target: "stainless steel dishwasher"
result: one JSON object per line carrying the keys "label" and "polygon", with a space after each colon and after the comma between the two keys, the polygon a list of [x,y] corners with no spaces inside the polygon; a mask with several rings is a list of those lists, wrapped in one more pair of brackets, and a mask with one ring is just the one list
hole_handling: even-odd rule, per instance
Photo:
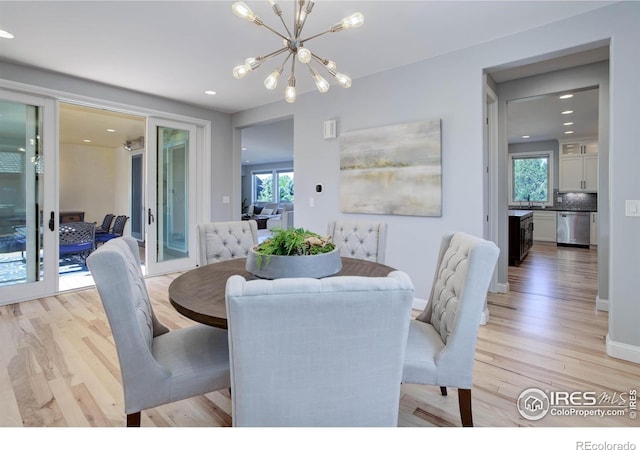
{"label": "stainless steel dishwasher", "polygon": [[561,211],[557,211],[557,245],[589,247],[590,241],[590,212]]}

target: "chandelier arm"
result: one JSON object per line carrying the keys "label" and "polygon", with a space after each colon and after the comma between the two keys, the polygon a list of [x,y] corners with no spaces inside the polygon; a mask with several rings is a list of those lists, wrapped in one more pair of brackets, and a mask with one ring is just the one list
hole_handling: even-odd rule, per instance
{"label": "chandelier arm", "polygon": [[289,36],[289,39],[292,39],[293,37],[293,35],[291,33],[291,32],[287,26],[281,13],[279,16],[279,17],[286,31]]}
{"label": "chandelier arm", "polygon": [[309,37],[301,40],[301,44],[304,44],[305,42],[331,32],[333,31],[330,29],[327,30],[319,33]]}
{"label": "chandelier arm", "polygon": [[288,62],[289,58],[291,58],[292,54],[293,53],[289,52],[286,57],[283,61],[280,67],[281,72],[283,70],[286,63]]}
{"label": "chandelier arm", "polygon": [[[295,64],[296,58],[292,58],[291,71],[291,76],[294,76],[295,74]],[[292,54],[291,52],[290,55]]]}
{"label": "chandelier arm", "polygon": [[[299,34],[300,35],[305,24],[307,19],[311,13],[314,5],[314,1],[309,1],[305,12],[304,19],[303,19],[299,29],[296,38],[299,38]],[[303,1],[301,6],[300,11],[302,11],[302,6],[304,6],[304,2]]]}
{"label": "chandelier arm", "polygon": [[287,37],[282,34],[269,26],[266,24],[262,23],[261,26],[265,27],[267,29],[280,37],[285,40],[290,40],[290,37]]}
{"label": "chandelier arm", "polygon": [[306,0],[299,0],[296,2],[294,2],[294,14],[295,36],[296,41],[299,37],[304,23],[305,22],[300,20],[302,15],[303,8]]}
{"label": "chandelier arm", "polygon": [[260,62],[261,63],[265,61],[281,54],[289,49],[288,47],[284,47],[268,54],[257,58]]}
{"label": "chandelier arm", "polygon": [[329,69],[326,65],[330,62],[327,59],[320,57],[312,52],[311,54],[314,59],[318,62],[328,71],[329,71]]}

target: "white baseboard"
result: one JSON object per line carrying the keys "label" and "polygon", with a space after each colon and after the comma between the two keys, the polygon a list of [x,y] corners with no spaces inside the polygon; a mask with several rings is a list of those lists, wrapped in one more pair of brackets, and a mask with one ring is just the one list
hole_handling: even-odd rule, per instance
{"label": "white baseboard", "polygon": [[497,293],[501,293],[505,294],[509,292],[510,287],[508,282],[504,283],[496,283]]}
{"label": "white baseboard", "polygon": [[485,306],[485,308],[482,314],[480,322],[480,325],[484,326],[485,325],[488,323],[490,314],[489,313],[488,307]]}
{"label": "white baseboard", "polygon": [[422,311],[426,307],[427,301],[426,299],[418,298],[414,297],[412,305],[412,308],[416,310]]}
{"label": "white baseboard", "polygon": [[599,311],[609,311],[609,300],[607,299],[601,299],[598,294],[596,297],[596,309]]}
{"label": "white baseboard", "polygon": [[609,334],[607,334],[606,339],[606,353],[610,356],[621,359],[636,363],[640,363],[640,347],[614,341],[611,340]]}

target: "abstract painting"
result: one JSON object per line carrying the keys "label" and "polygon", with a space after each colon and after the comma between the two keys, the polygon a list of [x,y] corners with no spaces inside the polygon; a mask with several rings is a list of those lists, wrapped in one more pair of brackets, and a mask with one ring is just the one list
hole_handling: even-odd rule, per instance
{"label": "abstract painting", "polygon": [[442,216],[441,120],[432,120],[401,124],[343,133],[340,139],[340,199],[341,211],[347,213],[424,216]]}

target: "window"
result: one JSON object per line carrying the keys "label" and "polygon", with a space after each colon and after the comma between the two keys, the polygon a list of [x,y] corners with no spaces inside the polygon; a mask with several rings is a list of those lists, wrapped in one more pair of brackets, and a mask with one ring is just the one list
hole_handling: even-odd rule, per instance
{"label": "window", "polygon": [[540,205],[553,206],[553,201],[552,197],[553,193],[553,155],[552,151],[544,151],[546,152],[524,153],[515,153],[509,154],[510,190],[509,205],[517,205],[524,203],[534,202]]}
{"label": "window", "polygon": [[253,202],[286,203],[294,203],[294,175],[292,169],[277,169],[279,170],[257,171],[252,173],[253,185]]}

